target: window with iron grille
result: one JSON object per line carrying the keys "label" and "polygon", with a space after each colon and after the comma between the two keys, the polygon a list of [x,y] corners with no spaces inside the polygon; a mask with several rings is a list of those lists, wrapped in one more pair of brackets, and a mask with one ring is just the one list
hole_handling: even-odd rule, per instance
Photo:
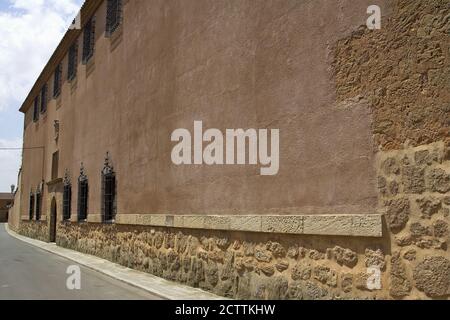
{"label": "window with iron grille", "polygon": [[41,193],[42,192],[38,191],[36,193],[36,221],[39,221],[41,217]]}
{"label": "window with iron grille", "polygon": [[32,220],[33,220],[34,216],[34,196],[33,192],[30,193],[29,210],[29,219]]}
{"label": "window with iron grille", "polygon": [[55,98],[59,96],[61,92],[62,80],[62,67],[61,63],[56,67],[54,75],[54,80],[53,95]]}
{"label": "window with iron grille", "polygon": [[120,26],[122,18],[122,1],[120,0],[108,0],[107,5],[107,12],[106,31],[106,35],[109,36]]}
{"label": "window with iron grille", "polygon": [[47,94],[48,88],[46,83],[42,88],[41,90],[40,101],[40,111],[41,113],[45,113],[47,109]]}
{"label": "window with iron grille", "polygon": [[101,196],[102,202],[101,206],[102,212],[103,222],[111,222],[114,220],[116,211],[116,182],[115,173],[112,166],[110,164],[109,153],[107,153],[105,160],[104,167],[102,171],[102,192]]}
{"label": "window with iron grille", "polygon": [[65,184],[63,190],[63,217],[64,221],[69,221],[71,218],[71,185],[69,184]]}
{"label": "window with iron grille", "polygon": [[88,179],[86,174],[85,173],[84,166],[82,162],[80,169],[80,175],[78,179],[78,221],[85,221],[87,220],[88,208]]}
{"label": "window with iron grille", "polygon": [[37,96],[34,100],[33,109],[33,121],[36,122],[39,120],[39,99]]}
{"label": "window with iron grille", "polygon": [[115,214],[115,190],[116,192],[115,183],[115,173],[108,173],[106,174],[102,174],[102,194],[103,192],[102,202],[103,216],[104,222],[110,222],[114,220]]}
{"label": "window with iron grille", "polygon": [[84,27],[83,40],[83,63],[84,63],[88,62],[90,58],[94,55],[95,39],[95,19],[93,16],[86,24]]}
{"label": "window with iron grille", "polygon": [[69,49],[68,58],[68,81],[72,80],[76,77],[77,71],[78,46],[77,43],[73,43]]}
{"label": "window with iron grille", "polygon": [[79,181],[78,188],[78,221],[83,221],[87,220],[88,197],[88,182],[89,181],[85,180],[83,181]]}

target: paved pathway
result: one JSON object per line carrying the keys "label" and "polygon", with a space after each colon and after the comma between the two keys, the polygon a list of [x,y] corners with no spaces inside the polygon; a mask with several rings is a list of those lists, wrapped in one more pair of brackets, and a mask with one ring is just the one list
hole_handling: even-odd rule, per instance
{"label": "paved pathway", "polygon": [[0,224],[0,300],[17,299],[92,299],[96,300],[111,299],[124,299],[128,300],[135,299],[149,299],[153,300],[160,299],[158,296],[115,279],[85,267],[81,266],[81,290],[68,290],[66,284],[69,275],[66,273],[68,266],[77,264],[70,260],[30,245],[12,237],[6,232],[4,224]]}

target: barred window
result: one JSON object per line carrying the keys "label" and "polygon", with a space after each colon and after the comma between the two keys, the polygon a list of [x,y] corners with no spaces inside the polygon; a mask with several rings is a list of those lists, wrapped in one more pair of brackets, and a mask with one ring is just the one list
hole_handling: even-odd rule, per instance
{"label": "barred window", "polygon": [[106,35],[108,36],[112,34],[119,26],[121,24],[122,14],[122,1],[120,0],[108,0],[107,5],[107,12],[106,31]]}
{"label": "barred window", "polygon": [[105,158],[104,167],[102,171],[102,216],[104,222],[111,222],[115,219],[116,204],[115,199],[116,201],[116,184],[115,173],[110,163],[109,153],[107,153]]}
{"label": "barred window", "polygon": [[70,175],[68,170],[66,168],[63,180],[63,220],[66,221],[70,221],[71,217],[71,212],[72,192],[72,188]]}
{"label": "barred window", "polygon": [[41,217],[41,192],[39,189],[36,193],[36,221],[39,221]]}
{"label": "barred window", "polygon": [[88,179],[84,171],[84,167],[82,163],[81,165],[80,171],[80,175],[78,179],[78,221],[85,221],[87,220],[88,208]]}
{"label": "barred window", "polygon": [[83,63],[85,63],[94,55],[95,39],[95,19],[93,16],[86,24],[84,27],[83,42]]}
{"label": "barred window", "polygon": [[55,98],[59,96],[61,92],[62,80],[62,66],[60,62],[56,68],[54,75],[54,80],[53,95]]}
{"label": "barred window", "polygon": [[33,121],[36,122],[39,120],[39,99],[37,96],[34,100],[33,109]]}
{"label": "barred window", "polygon": [[48,88],[46,83],[42,88],[41,90],[40,103],[40,111],[41,113],[45,113],[47,109],[47,94]]}
{"label": "barred window", "polygon": [[72,44],[69,50],[68,57],[68,81],[72,80],[76,77],[77,73],[77,65],[78,51],[78,47],[77,43],[73,43],[75,44]]}
{"label": "barred window", "polygon": [[69,221],[71,218],[71,186],[70,184],[66,184],[64,185],[63,194],[63,217],[64,221]]}
{"label": "barred window", "polygon": [[30,193],[29,210],[29,219],[32,220],[33,220],[34,216],[34,195],[32,191]]}

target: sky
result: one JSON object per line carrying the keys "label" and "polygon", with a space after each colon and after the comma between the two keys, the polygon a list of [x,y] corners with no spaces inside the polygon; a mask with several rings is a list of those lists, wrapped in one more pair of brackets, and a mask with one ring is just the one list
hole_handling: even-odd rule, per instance
{"label": "sky", "polygon": [[18,148],[22,147],[23,123],[23,115],[18,111],[21,105],[74,18],[77,14],[84,0],[0,0],[0,192],[9,192],[11,184],[17,184],[17,176],[21,160],[21,150],[2,150],[2,148]]}

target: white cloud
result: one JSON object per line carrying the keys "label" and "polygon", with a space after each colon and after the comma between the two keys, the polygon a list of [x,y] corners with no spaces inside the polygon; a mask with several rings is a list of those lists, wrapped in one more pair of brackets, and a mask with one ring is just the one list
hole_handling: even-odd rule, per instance
{"label": "white cloud", "polygon": [[0,192],[6,192],[10,191],[10,187],[12,184],[16,185],[17,181],[18,171],[20,166],[22,150],[6,150],[2,148],[16,148],[22,146],[22,139],[14,139],[10,140],[0,139]]}
{"label": "white cloud", "polygon": [[[78,12],[83,0],[1,0],[0,22],[0,118],[9,119],[12,113],[16,113],[47,62]],[[11,138],[8,133],[0,127],[0,178],[0,192],[10,190],[10,184],[17,184],[17,176],[21,160],[21,150],[1,150],[1,148],[14,148],[22,146],[21,138]],[[21,128],[24,123],[17,123],[17,128]]]}
{"label": "white cloud", "polygon": [[0,111],[16,111],[20,106],[48,60],[79,10],[82,0],[10,0],[10,7],[7,12],[0,11],[0,32],[1,36],[0,47]]}

